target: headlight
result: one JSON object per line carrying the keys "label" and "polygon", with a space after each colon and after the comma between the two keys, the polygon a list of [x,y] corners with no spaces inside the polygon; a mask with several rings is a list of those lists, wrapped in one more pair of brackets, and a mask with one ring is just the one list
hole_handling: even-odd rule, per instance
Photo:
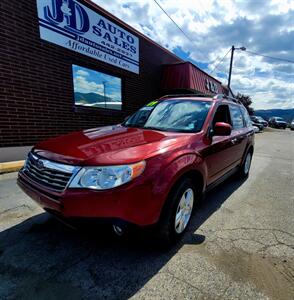
{"label": "headlight", "polygon": [[128,182],[141,175],[144,170],[146,165],[145,160],[137,163],[128,165],[113,166],[101,167],[86,167],[81,169],[77,174],[72,181],[69,186],[71,188],[86,188],[100,190],[110,189],[119,186]]}

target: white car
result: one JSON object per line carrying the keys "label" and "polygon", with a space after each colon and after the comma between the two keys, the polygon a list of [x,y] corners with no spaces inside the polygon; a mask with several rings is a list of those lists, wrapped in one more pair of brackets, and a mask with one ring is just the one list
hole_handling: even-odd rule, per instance
{"label": "white car", "polygon": [[260,129],[256,126],[253,125],[254,131],[255,133],[259,133],[260,131]]}

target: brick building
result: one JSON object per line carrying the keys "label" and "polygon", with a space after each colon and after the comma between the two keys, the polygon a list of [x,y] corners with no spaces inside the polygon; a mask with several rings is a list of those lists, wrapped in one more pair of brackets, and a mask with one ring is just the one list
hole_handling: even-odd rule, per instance
{"label": "brick building", "polygon": [[[117,18],[88,0],[42,0],[34,1],[0,0],[1,43],[0,51],[0,147],[11,147],[32,145],[43,139],[72,131],[104,125],[117,123],[146,103],[165,92],[161,85],[167,66],[183,65],[183,60],[154,42]],[[222,90],[221,83],[189,63],[189,69],[194,68],[193,74],[197,73],[196,79],[204,82],[201,92],[214,93],[217,86]],[[175,86],[175,88],[185,88],[186,86]],[[186,70],[182,67],[181,72]]]}

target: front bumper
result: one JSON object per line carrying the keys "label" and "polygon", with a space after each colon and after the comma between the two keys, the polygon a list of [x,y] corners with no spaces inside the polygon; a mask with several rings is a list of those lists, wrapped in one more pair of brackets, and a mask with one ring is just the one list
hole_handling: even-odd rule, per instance
{"label": "front bumper", "polygon": [[160,214],[162,204],[164,200],[154,196],[152,193],[152,186],[135,179],[134,181],[114,189],[105,191],[97,191],[85,189],[67,189],[62,192],[57,192],[47,189],[33,181],[20,170],[18,178],[18,184],[22,190],[43,208],[62,218],[102,218],[115,219],[141,226],[151,225],[157,222]]}

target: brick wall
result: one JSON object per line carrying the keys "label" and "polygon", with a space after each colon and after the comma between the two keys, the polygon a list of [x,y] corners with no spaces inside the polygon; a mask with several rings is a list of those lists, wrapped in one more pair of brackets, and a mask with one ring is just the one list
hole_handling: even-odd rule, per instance
{"label": "brick wall", "polygon": [[[181,61],[180,59],[136,32],[132,32],[139,37],[140,49],[140,75],[129,72],[47,42],[40,39],[36,5],[36,0],[0,0],[0,7],[0,147],[30,145],[46,138],[77,130],[120,122],[127,115],[131,113],[148,101],[159,96],[159,85],[162,65]],[[118,111],[89,108],[78,108],[74,106],[72,77],[72,64],[74,64],[118,76],[122,78],[123,98],[123,111]],[[110,19],[106,12],[93,5],[88,1],[79,1],[129,31],[124,25],[118,22],[116,18]]]}

